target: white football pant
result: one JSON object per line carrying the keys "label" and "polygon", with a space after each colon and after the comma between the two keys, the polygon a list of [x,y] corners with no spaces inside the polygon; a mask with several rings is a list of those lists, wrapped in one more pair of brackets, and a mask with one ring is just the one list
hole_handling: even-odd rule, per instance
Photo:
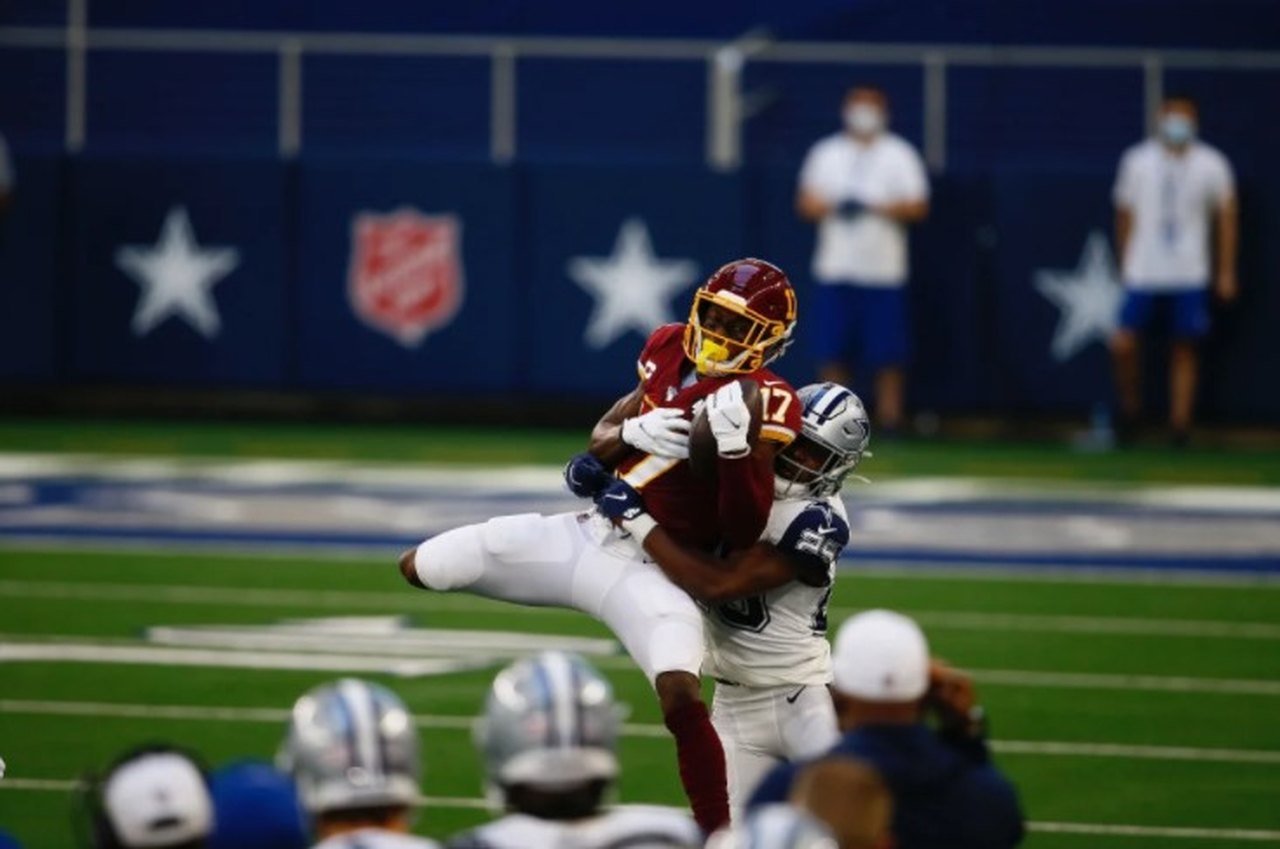
{"label": "white football pant", "polygon": [[418,577],[425,586],[436,591],[460,591],[525,605],[570,607],[590,615],[608,625],[652,683],[660,672],[685,671],[698,676],[703,656],[702,616],[691,598],[668,580],[654,564],[643,559],[636,544],[596,513],[566,513],[549,516],[529,514],[498,517],[483,523],[454,529],[420,543],[414,560]]}
{"label": "white football pant", "polygon": [[780,763],[815,758],[831,749],[839,739],[833,702],[826,687],[820,685],[773,687],[751,687],[717,682],[712,710],[712,721],[724,745],[728,776],[731,819],[736,823],[741,821],[747,801],[765,775]]}

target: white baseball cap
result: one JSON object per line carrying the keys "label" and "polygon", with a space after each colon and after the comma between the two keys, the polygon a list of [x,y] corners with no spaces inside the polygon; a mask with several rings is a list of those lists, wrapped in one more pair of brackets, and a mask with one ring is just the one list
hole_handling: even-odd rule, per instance
{"label": "white baseball cap", "polygon": [[926,639],[918,625],[908,617],[892,611],[878,609],[861,613],[847,620],[838,631],[833,652],[833,685],[840,692],[871,702],[906,702],[921,698],[928,688],[930,657]]}
{"label": "white baseball cap", "polygon": [[213,806],[207,785],[199,769],[188,757],[176,752],[162,751],[144,754],[127,762],[112,772],[103,789],[103,809],[120,843],[128,847],[163,847],[207,837],[212,831],[214,821]]}

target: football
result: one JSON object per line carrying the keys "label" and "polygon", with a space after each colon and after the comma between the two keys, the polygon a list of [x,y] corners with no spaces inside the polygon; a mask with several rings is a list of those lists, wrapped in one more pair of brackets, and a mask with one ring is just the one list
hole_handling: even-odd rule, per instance
{"label": "football", "polygon": [[[691,470],[696,476],[708,480],[715,480],[718,454],[716,441],[704,408],[699,408],[691,427],[689,441],[689,461]],[[755,446],[759,438],[762,420],[762,400],[759,385],[753,380],[743,378],[738,381],[742,384],[743,397],[752,417],[748,432],[748,439],[751,446]]]}

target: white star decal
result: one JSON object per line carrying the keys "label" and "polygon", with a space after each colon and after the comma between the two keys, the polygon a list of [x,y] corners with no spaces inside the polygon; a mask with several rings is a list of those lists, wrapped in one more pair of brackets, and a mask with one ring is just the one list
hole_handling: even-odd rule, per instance
{"label": "white star decal", "polygon": [[1038,270],[1035,274],[1035,285],[1038,291],[1057,306],[1061,313],[1051,344],[1051,353],[1056,361],[1063,362],[1073,357],[1095,340],[1105,342],[1116,330],[1124,294],[1106,237],[1101,231],[1092,231],[1088,237],[1078,265],[1074,271]]}
{"label": "white star decal", "polygon": [[239,263],[239,250],[230,247],[200,248],[197,244],[186,207],[174,206],[166,215],[158,241],[154,246],[125,245],[117,249],[115,259],[116,266],[140,285],[141,291],[131,324],[134,336],[144,336],[170,316],[179,317],[208,340],[217,336],[220,329],[220,318],[211,290],[214,284],[233,271]]}
{"label": "white star decal", "polygon": [[566,266],[569,277],[596,300],[584,336],[585,341],[593,349],[603,349],[631,329],[645,336],[658,326],[675,320],[670,308],[670,298],[696,281],[698,269],[697,263],[689,259],[659,259],[654,253],[650,236],[644,221],[638,218],[629,218],[620,227],[611,257],[573,257]]}

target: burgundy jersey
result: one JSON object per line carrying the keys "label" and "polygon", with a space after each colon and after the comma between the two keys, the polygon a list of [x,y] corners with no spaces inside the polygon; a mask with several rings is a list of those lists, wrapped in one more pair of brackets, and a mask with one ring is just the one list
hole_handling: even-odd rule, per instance
{"label": "burgundy jersey", "polygon": [[[718,485],[692,474],[688,462],[649,455],[635,450],[618,465],[618,475],[643,493],[646,509],[676,540],[708,550],[724,540],[742,540],[744,525],[759,524],[746,543],[754,542],[773,503],[773,469],[763,470],[745,458],[738,460],[719,459]],[[709,395],[730,381],[745,377],[760,385],[762,406],[761,438],[785,447],[800,432],[803,407],[790,384],[765,368],[749,374],[694,378],[694,365],[685,354],[682,343],[684,324],[666,324],[652,333],[639,356],[638,367],[643,393],[642,413],[657,407],[681,408],[691,420]]]}

